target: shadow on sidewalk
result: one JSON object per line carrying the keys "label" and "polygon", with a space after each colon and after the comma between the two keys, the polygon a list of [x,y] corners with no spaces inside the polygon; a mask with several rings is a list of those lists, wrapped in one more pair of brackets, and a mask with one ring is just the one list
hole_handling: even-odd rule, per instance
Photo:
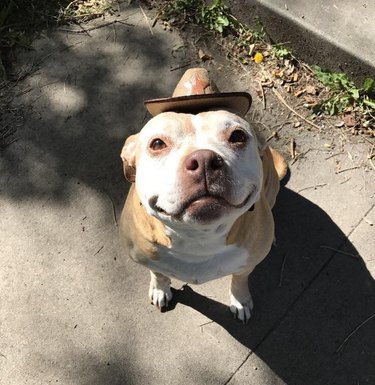
{"label": "shadow on sidewalk", "polygon": [[[348,254],[357,255],[355,248],[346,240],[344,235],[324,211],[298,194],[284,187],[281,191],[275,212],[278,245],[251,275],[250,286],[255,305],[254,314],[247,326],[233,320],[227,306],[198,294],[188,286],[175,292],[175,301],[171,306],[182,304],[197,310],[225,329],[238,341],[250,349],[288,385],[313,384],[375,384],[375,318],[355,329],[375,312],[375,290],[374,282],[362,259],[321,247],[329,246],[335,249],[341,248]],[[247,380],[254,372],[254,364],[246,369]]]}

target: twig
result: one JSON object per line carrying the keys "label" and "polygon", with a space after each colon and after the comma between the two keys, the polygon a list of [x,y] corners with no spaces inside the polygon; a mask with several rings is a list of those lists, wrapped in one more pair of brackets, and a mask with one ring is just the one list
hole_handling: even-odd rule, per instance
{"label": "twig", "polygon": [[336,153],[329,156],[325,158],[325,160],[332,159],[330,158],[340,155],[345,153],[342,151],[337,153]]}
{"label": "twig", "polygon": [[78,25],[84,33],[86,33],[90,38],[91,36],[91,34],[80,24],[78,24]]}
{"label": "twig", "polygon": [[299,193],[305,190],[310,189],[316,189],[318,187],[322,187],[327,185],[327,183],[321,183],[323,184],[318,184],[316,185],[303,188],[297,191],[297,193]]}
{"label": "twig", "polygon": [[374,313],[365,320],[354,329],[344,340],[336,350],[336,353],[338,353],[342,350],[344,346],[353,335],[362,327],[373,318],[375,317],[375,313]]}
{"label": "twig", "polygon": [[356,259],[359,259],[359,255],[358,254],[354,254],[350,253],[337,249],[334,248],[329,246],[323,245],[321,245],[320,248],[323,248],[331,250],[341,254],[346,255],[352,257]]}
{"label": "twig", "polygon": [[290,106],[287,103],[281,94],[274,88],[272,88],[273,91],[280,101],[292,112],[307,123],[320,131],[321,129],[321,128],[309,120],[304,117],[296,111]]}
{"label": "twig", "polygon": [[336,171],[335,170],[335,174],[338,174],[348,171],[360,168],[362,166],[354,166],[352,167]]}
{"label": "twig", "polygon": [[293,160],[294,158],[295,160],[296,155],[295,153],[295,149],[296,145],[293,136],[290,141],[290,154]]}
{"label": "twig", "polygon": [[193,61],[194,63],[194,60],[190,60],[192,61],[186,62],[186,63],[176,67],[170,69],[170,72],[172,72],[176,70],[182,69],[188,67]]}
{"label": "twig", "polygon": [[[279,133],[286,124],[290,123],[292,122],[288,119],[281,123],[281,124],[279,123],[270,127],[270,129],[272,129],[278,127],[277,130],[273,131],[271,135],[266,139],[266,143],[267,142],[273,138],[278,136]],[[263,125],[267,128],[268,128],[268,127],[261,122],[258,122]]]}
{"label": "twig", "polygon": [[271,127],[269,128],[273,129],[277,127],[279,127],[278,130],[278,131],[282,129],[285,125],[292,122],[293,121],[289,119],[289,117],[282,123],[278,123],[274,125]]}
{"label": "twig", "polygon": [[[133,24],[127,23],[126,23],[122,20],[114,20],[112,21],[95,26],[85,29],[84,30],[82,26],[79,26],[83,29],[79,30],[75,30],[63,28],[59,28],[58,30],[64,32],[79,34],[84,34],[84,33],[88,34],[88,32],[105,27],[117,23],[122,24],[128,26],[134,26]],[[123,19],[126,20],[128,19]]]}
{"label": "twig", "polygon": [[98,254],[104,247],[104,245],[102,245],[94,255],[94,256]]}
{"label": "twig", "polygon": [[69,3],[67,7],[64,9],[64,13],[66,13],[67,10],[75,3],[79,1],[80,0],[73,0],[73,1]]}
{"label": "twig", "polygon": [[151,24],[150,23],[142,7],[141,6],[140,4],[139,7],[142,13],[147,24],[150,31],[151,35],[154,35]]}
{"label": "twig", "polygon": [[277,137],[278,134],[277,131],[273,131],[271,135],[266,138],[266,142],[270,141],[272,138]]}
{"label": "twig", "polygon": [[340,182],[340,184],[343,184],[349,181],[351,178],[347,178],[349,179],[345,179],[344,181]]}
{"label": "twig", "polygon": [[283,275],[285,266],[286,258],[287,258],[287,254],[285,252],[285,255],[284,255],[282,264],[280,273],[280,277],[278,287],[281,288],[282,286]]}
{"label": "twig", "polygon": [[263,105],[263,108],[265,111],[266,107],[266,101],[264,92],[263,87],[263,86],[260,80],[258,80],[258,83],[260,87],[261,96]]}
{"label": "twig", "polygon": [[118,224],[116,216],[116,212],[115,205],[112,199],[108,193],[106,192],[104,193],[107,195],[111,202],[112,206],[113,213],[113,217],[116,227],[118,227]]}
{"label": "twig", "polygon": [[210,320],[212,321],[209,321],[199,325],[200,328],[202,328],[202,327],[212,323],[215,321]]}

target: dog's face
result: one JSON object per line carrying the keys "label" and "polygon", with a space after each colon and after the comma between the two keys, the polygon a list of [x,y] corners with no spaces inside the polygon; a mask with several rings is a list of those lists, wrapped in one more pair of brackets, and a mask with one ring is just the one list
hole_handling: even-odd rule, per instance
{"label": "dog's face", "polygon": [[172,228],[173,224],[210,227],[233,221],[245,212],[258,200],[262,184],[262,167],[256,135],[245,120],[227,111],[210,111],[195,115],[171,112],[163,113],[151,119],[139,133],[128,138],[121,153],[124,164],[125,175],[131,182],[135,182],[140,201],[149,214],[154,216]]}

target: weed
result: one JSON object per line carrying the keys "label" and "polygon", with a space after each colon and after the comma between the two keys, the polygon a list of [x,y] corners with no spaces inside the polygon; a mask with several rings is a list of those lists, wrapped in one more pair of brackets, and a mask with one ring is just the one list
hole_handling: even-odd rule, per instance
{"label": "weed", "polygon": [[223,4],[221,0],[215,0],[210,4],[208,6],[204,0],[175,0],[173,1],[168,1],[162,10],[161,18],[165,20],[176,19],[183,23],[192,22],[202,25],[206,29],[210,31],[214,31],[219,33],[223,33],[225,29],[233,24],[233,21],[228,11],[228,8]]}
{"label": "weed", "polygon": [[273,56],[277,58],[278,59],[289,59],[292,57],[292,53],[290,48],[287,47],[283,44],[276,44],[272,46],[272,50],[271,51]]}
{"label": "weed", "polygon": [[370,114],[375,112],[375,100],[372,98],[374,89],[375,81],[369,78],[364,81],[362,87],[358,88],[348,77],[345,73],[339,73],[323,70],[318,66],[314,65],[312,68],[317,79],[325,86],[329,88],[330,92],[330,97],[315,107],[315,112],[323,111],[331,115],[336,115],[342,113],[349,112],[356,109],[364,114]]}

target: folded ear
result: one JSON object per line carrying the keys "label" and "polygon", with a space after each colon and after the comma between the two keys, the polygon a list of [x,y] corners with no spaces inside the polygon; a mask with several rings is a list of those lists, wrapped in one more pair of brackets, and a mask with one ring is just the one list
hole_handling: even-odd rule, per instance
{"label": "folded ear", "polygon": [[136,168],[136,147],[138,136],[138,134],[136,134],[128,137],[125,142],[120,155],[123,162],[123,168],[124,174],[126,178],[129,182],[133,183],[135,182]]}
{"label": "folded ear", "polygon": [[266,141],[257,131],[255,132],[257,141],[258,149],[260,156],[263,156],[265,150],[268,146]]}

